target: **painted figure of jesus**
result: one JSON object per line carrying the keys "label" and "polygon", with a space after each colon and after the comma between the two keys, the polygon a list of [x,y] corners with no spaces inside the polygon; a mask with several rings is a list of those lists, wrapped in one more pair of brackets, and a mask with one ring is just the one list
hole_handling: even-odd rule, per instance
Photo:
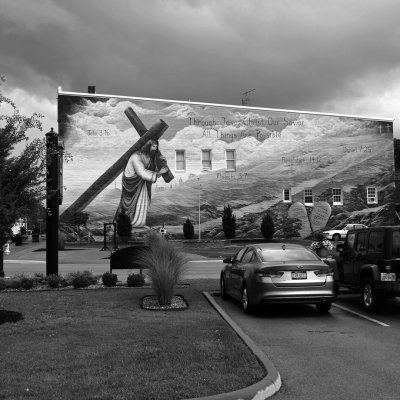
{"label": "painted figure of jesus", "polygon": [[[138,151],[133,153],[129,159],[124,170],[122,180],[122,190],[120,202],[117,210],[116,219],[120,213],[126,214],[130,218],[132,227],[140,227],[145,226],[147,213],[151,200],[151,187],[161,175],[168,171],[165,158],[162,156],[157,156],[158,150],[158,141],[150,140]],[[159,166],[163,165],[159,170],[157,166]]]}

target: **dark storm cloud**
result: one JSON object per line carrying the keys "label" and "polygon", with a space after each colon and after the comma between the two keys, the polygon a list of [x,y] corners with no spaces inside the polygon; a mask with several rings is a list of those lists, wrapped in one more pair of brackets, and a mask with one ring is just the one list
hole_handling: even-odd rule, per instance
{"label": "dark storm cloud", "polygon": [[[242,93],[253,88],[252,105],[265,107],[328,111],[324,106],[331,103],[340,108],[340,100],[360,98],[373,87],[379,92],[392,85],[400,66],[400,26],[398,22],[400,3],[395,0],[371,1],[336,1],[306,0],[302,1],[234,0],[197,1],[169,0],[106,1],[100,0],[0,0],[1,9],[0,22],[1,51],[0,72],[5,74],[10,84],[52,99],[58,86],[68,91],[86,91],[89,84],[95,84],[99,93],[235,104],[240,104]],[[334,111],[346,113],[345,108]]]}

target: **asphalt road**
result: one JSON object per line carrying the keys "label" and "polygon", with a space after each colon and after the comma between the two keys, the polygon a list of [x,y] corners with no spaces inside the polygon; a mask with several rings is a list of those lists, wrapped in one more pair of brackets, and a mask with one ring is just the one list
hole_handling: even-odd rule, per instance
{"label": "asphalt road", "polygon": [[252,315],[247,315],[242,312],[238,303],[232,300],[225,301],[217,297],[217,302],[269,357],[281,375],[282,381],[282,388],[273,398],[279,400],[325,400],[334,399],[365,400],[372,399],[398,400],[400,396],[398,383],[400,339],[400,301],[396,299],[388,302],[384,311],[380,314],[372,317],[364,312],[361,307],[359,296],[340,296],[337,306],[333,307],[328,315],[319,315],[313,305],[273,305],[258,311]]}

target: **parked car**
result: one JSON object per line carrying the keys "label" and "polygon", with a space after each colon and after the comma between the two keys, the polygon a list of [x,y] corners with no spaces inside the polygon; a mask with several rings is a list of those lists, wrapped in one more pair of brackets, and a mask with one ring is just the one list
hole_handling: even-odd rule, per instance
{"label": "parked car", "polygon": [[315,304],[319,312],[328,312],[336,298],[333,273],[335,269],[321,260],[315,253],[301,245],[280,243],[264,243],[248,245],[239,250],[233,258],[229,257],[223,260],[225,265],[221,272],[220,281],[221,292],[224,299],[229,296],[241,301],[242,307],[245,312],[249,312],[254,306],[272,303],[296,303]]}
{"label": "parked car", "polygon": [[325,238],[335,241],[344,240],[346,237],[349,230],[354,229],[360,229],[367,228],[367,226],[363,224],[348,224],[343,227],[339,229],[328,230],[323,232]]}
{"label": "parked car", "polygon": [[337,261],[337,271],[335,268],[335,282],[338,287],[342,287],[352,290],[349,292],[357,292],[361,293],[361,300],[366,311],[370,313],[375,313],[380,309],[386,299],[400,296],[400,226],[387,226],[385,227],[379,227],[367,228],[359,230],[349,231],[344,244],[340,244],[336,247],[340,254]]}

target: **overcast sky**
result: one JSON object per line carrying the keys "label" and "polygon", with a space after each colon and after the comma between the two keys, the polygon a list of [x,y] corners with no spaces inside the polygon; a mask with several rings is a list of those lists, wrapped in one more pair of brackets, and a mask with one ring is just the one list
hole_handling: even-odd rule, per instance
{"label": "overcast sky", "polygon": [[400,137],[400,43],[400,1],[395,0],[99,0],[0,0],[0,72],[7,80],[1,91],[15,100],[23,113],[41,112],[44,116],[44,133],[53,127],[57,130],[57,89],[60,85],[64,91],[87,92],[87,85],[95,84],[97,93],[240,105],[244,92],[254,89],[250,96],[251,106],[391,118],[395,118],[395,136]]}

